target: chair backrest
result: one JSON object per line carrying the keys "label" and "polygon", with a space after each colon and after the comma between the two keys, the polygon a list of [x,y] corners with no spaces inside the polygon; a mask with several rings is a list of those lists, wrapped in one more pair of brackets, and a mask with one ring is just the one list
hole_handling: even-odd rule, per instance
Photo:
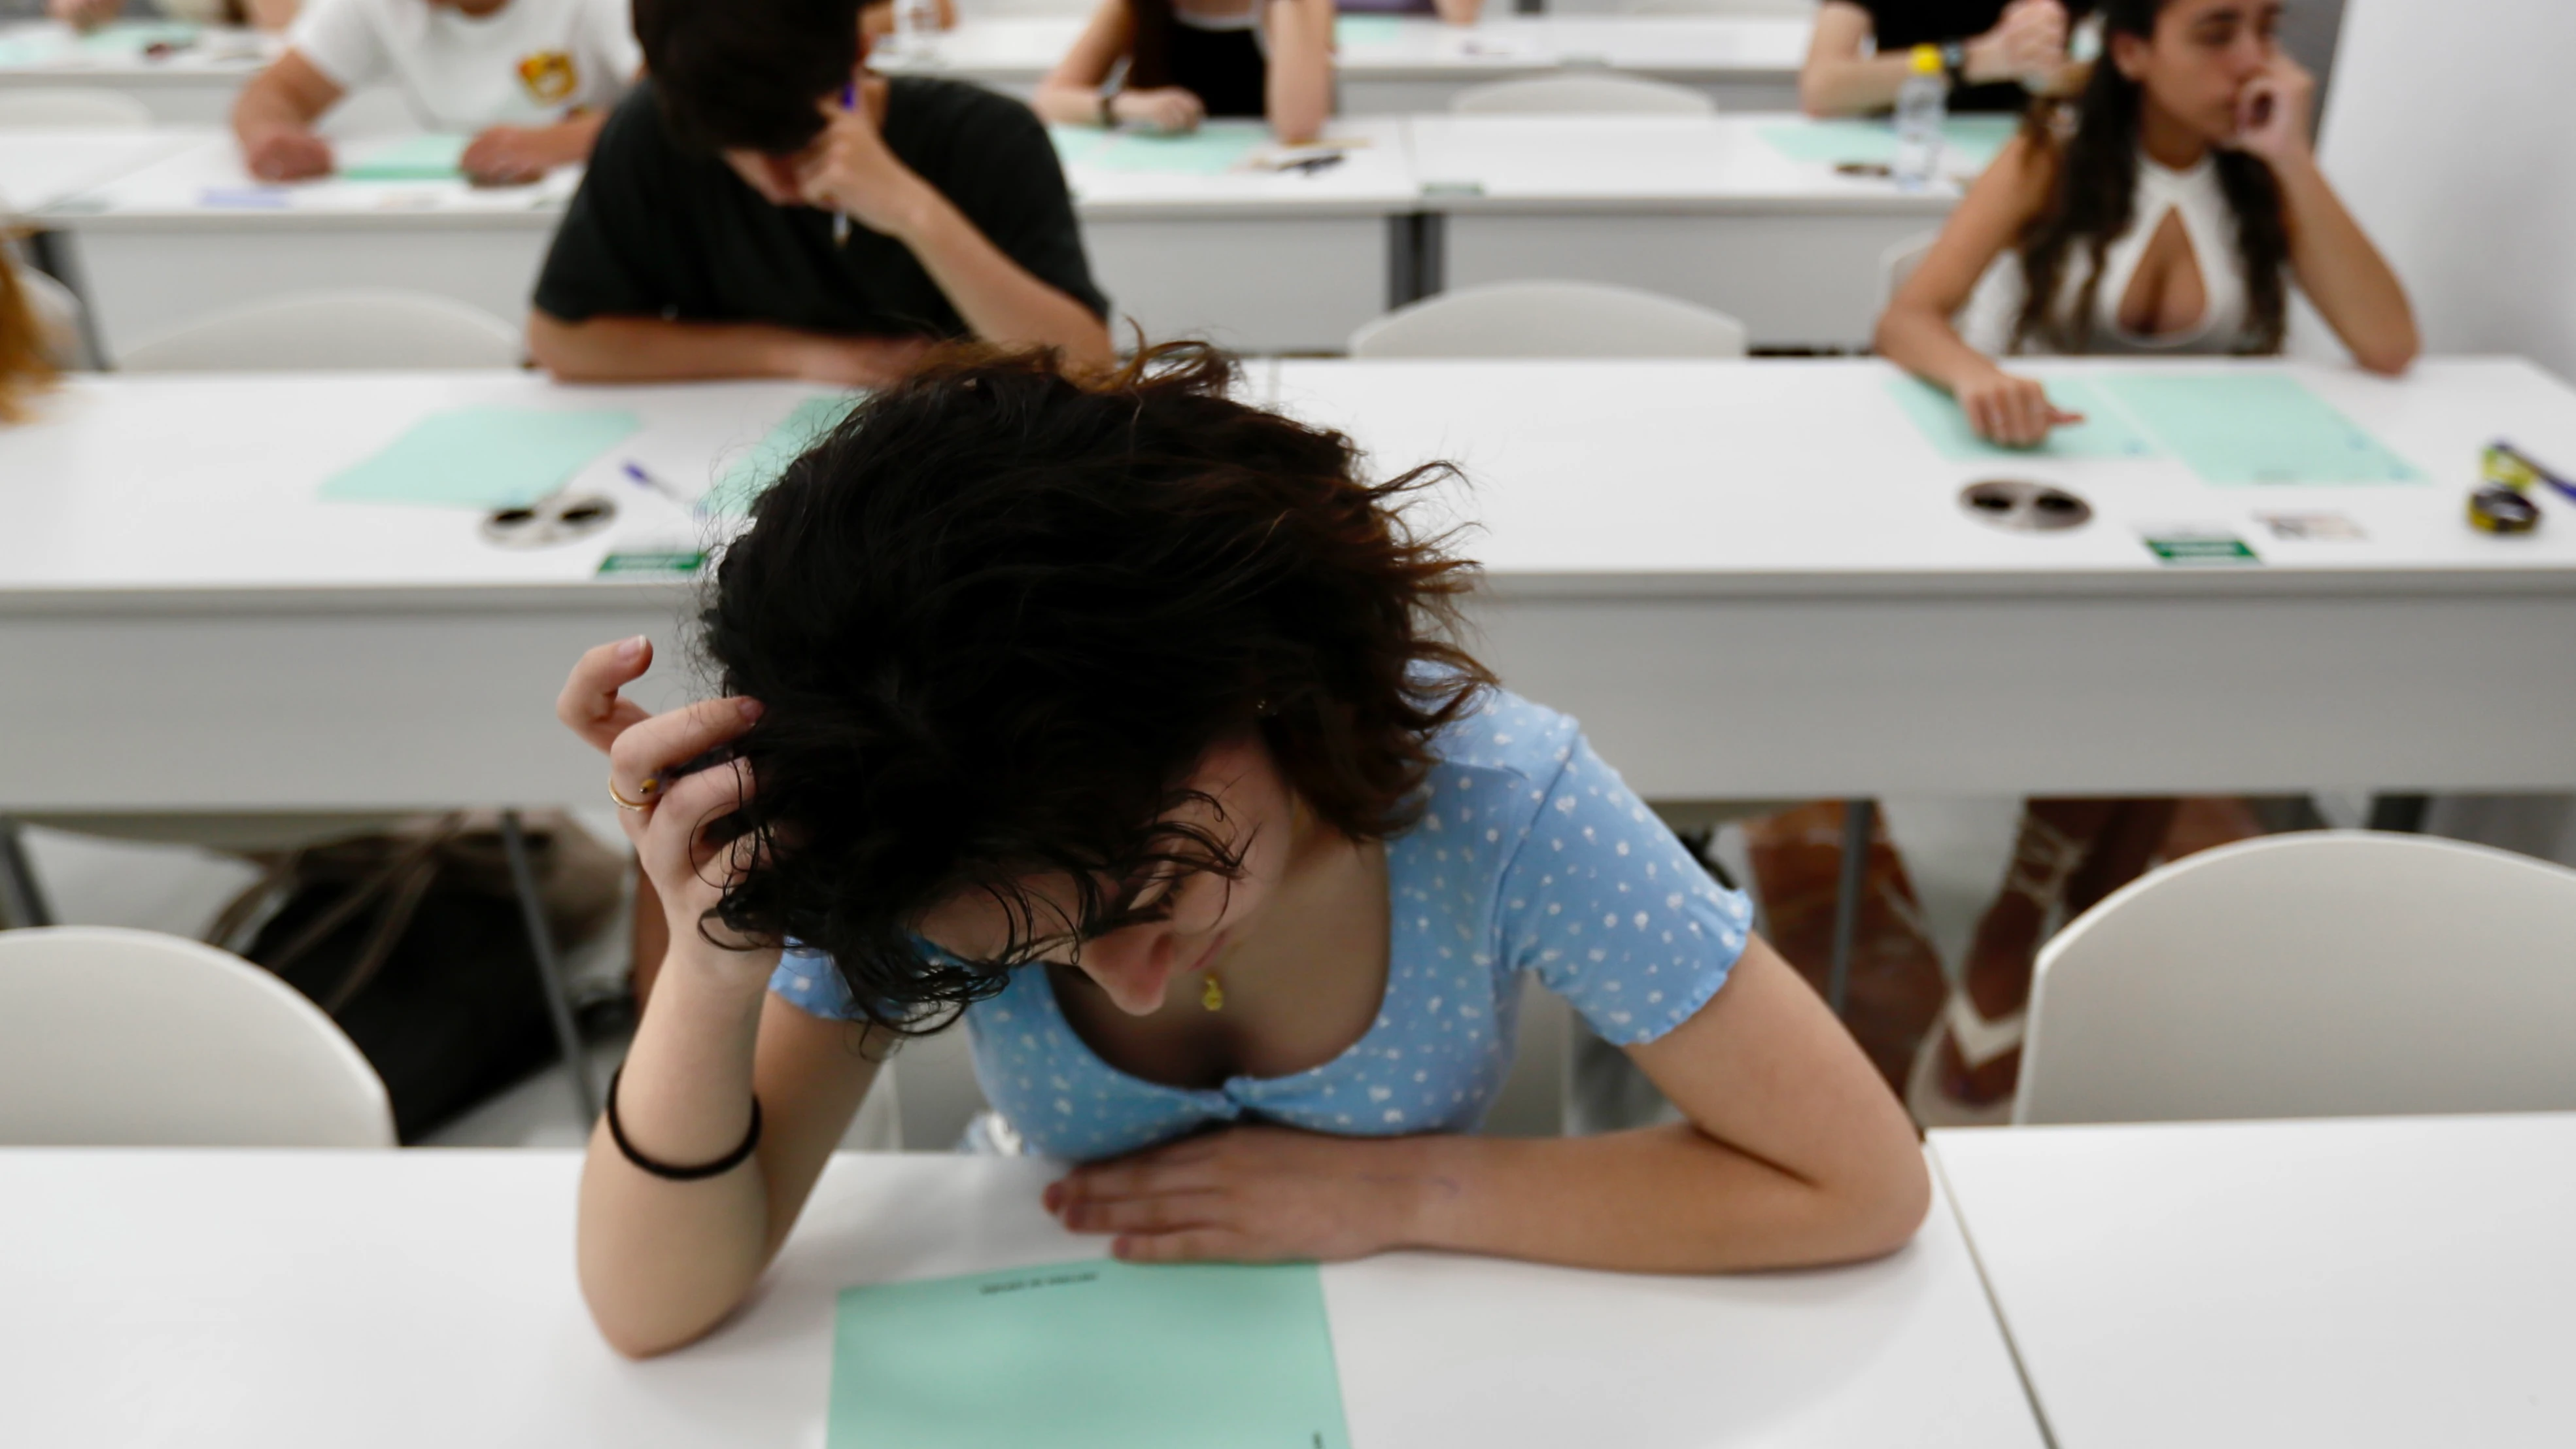
{"label": "chair backrest", "polygon": [[1882,313],[1930,253],[1940,234],[1936,230],[1916,234],[1892,244],[1881,253],[1880,264],[1882,282],[1881,309]]}
{"label": "chair backrest", "polygon": [[364,1057],[323,1011],[268,972],[214,947],[172,936],[104,927],[51,927],[0,932],[0,1145],[391,1147],[396,1139],[387,1089]]}
{"label": "chair backrest", "polygon": [[516,329],[480,309],[445,297],[391,290],[362,289],[284,294],[217,312],[129,349],[115,363],[127,372],[510,368],[518,365],[524,351]]}
{"label": "chair backrest", "polygon": [[1362,326],[1351,338],[1348,351],[1357,358],[1739,358],[1746,353],[1746,329],[1737,319],[1696,304],[1637,289],[1585,282],[1528,281],[1499,283],[1448,292],[1405,307]]}
{"label": "chair backrest", "polygon": [[1607,73],[1549,75],[1496,82],[1466,88],[1453,96],[1450,108],[1454,114],[1558,114],[1711,116],[1716,112],[1715,102],[1704,93],[1667,83]]}
{"label": "chair backrest", "polygon": [[0,129],[147,129],[154,121],[146,103],[118,91],[93,88],[63,87],[0,90]]}
{"label": "chair backrest", "polygon": [[2280,835],[2209,850],[2135,880],[2074,921],[2040,953],[2014,1113],[2015,1123],[2147,1121],[2576,1109],[2576,871],[2489,848],[2427,837],[2352,831]]}

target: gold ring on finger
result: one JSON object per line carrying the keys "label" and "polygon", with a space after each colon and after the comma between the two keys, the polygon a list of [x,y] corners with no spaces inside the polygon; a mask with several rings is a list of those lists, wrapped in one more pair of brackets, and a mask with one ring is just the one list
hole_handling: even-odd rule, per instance
{"label": "gold ring on finger", "polygon": [[648,778],[638,789],[649,798],[642,801],[633,801],[626,798],[618,791],[612,774],[608,783],[608,792],[614,804],[624,811],[641,812],[648,810],[651,804],[650,797],[655,787],[655,782]]}

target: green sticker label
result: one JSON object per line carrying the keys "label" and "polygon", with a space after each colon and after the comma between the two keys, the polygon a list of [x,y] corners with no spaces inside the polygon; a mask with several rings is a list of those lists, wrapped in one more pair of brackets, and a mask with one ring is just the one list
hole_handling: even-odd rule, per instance
{"label": "green sticker label", "polygon": [[598,570],[600,576],[623,575],[686,575],[695,573],[705,562],[706,554],[702,551],[671,551],[667,552],[643,552],[611,553],[604,558]]}
{"label": "green sticker label", "polygon": [[2169,532],[2142,535],[2142,541],[2164,564],[2180,566],[2243,566],[2260,565],[2262,560],[2243,540],[2232,534],[2213,532]]}

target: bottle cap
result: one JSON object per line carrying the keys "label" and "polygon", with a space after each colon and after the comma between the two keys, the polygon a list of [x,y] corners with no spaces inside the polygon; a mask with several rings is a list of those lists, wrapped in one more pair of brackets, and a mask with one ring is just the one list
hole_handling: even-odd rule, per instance
{"label": "bottle cap", "polygon": [[1926,44],[1914,47],[1910,54],[1910,70],[1918,75],[1940,75],[1945,69],[1938,47]]}

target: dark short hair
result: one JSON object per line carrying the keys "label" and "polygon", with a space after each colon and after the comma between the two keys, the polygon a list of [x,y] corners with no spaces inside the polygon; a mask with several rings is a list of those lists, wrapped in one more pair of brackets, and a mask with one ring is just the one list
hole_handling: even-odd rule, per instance
{"label": "dark short hair", "polygon": [[750,149],[776,154],[794,152],[809,144],[825,123],[815,103],[847,86],[860,59],[858,31],[860,0],[633,0],[633,21],[657,102],[675,140],[693,150]]}
{"label": "dark short hair", "polygon": [[[1162,821],[1210,746],[1257,729],[1305,807],[1354,839],[1385,838],[1417,818],[1435,733],[1471,709],[1492,677],[1451,640],[1474,567],[1406,524],[1405,500],[1451,471],[1437,464],[1376,485],[1362,481],[1351,440],[1232,400],[1233,362],[1207,347],[1178,343],[1148,350],[1113,375],[1067,376],[1050,354],[956,348],[861,404],[758,499],[750,528],[724,551],[704,617],[703,644],[727,691],[760,700],[766,711],[738,744],[756,787],[734,828],[762,850],[711,915],[734,932],[771,945],[791,938],[832,955],[860,1008],[879,1026],[925,1031],[992,993],[1065,923],[1085,938],[1127,923],[1126,889],[1160,866],[1240,874],[1240,843]],[[977,890],[1005,905],[1014,924],[1008,946],[988,960],[925,959],[913,932],[935,904]],[[1067,924],[1027,894],[1030,878],[1070,878],[1080,898]]]}

